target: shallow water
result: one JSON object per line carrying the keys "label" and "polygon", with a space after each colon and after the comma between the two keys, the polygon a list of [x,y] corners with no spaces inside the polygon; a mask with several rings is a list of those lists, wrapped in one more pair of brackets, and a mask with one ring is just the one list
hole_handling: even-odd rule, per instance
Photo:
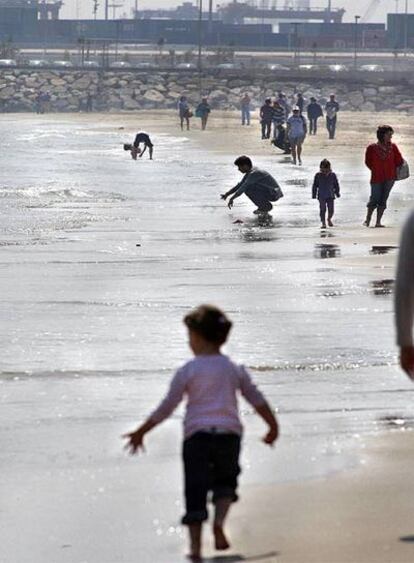
{"label": "shallow water", "polygon": [[[122,487],[136,486],[129,494],[141,498],[145,509],[134,515],[142,528],[145,547],[151,554],[153,534],[173,539],[183,531],[175,527],[181,504],[178,451],[181,411],[149,438],[150,454],[134,464],[123,456],[118,436],[146,415],[162,395],[173,370],[189,357],[182,317],[188,309],[202,302],[212,302],[226,309],[235,324],[227,352],[247,366],[280,414],[283,438],[274,453],[256,441],[264,429],[246,404],[241,413],[247,428],[242,483],[280,482],[324,475],[358,462],[363,436],[394,424],[411,427],[411,387],[397,370],[392,321],[393,268],[387,263],[373,267],[352,265],[352,260],[395,252],[395,248],[358,241],[351,245],[338,242],[364,215],[367,174],[344,157],[338,168],[343,196],[336,204],[338,227],[320,232],[317,205],[309,195],[318,160],[309,158],[301,169],[272,154],[255,161],[275,174],[286,195],[275,207],[272,224],[262,226],[253,217],[251,204],[241,197],[229,212],[218,196],[241,179],[231,162],[234,157],[209,151],[186,135],[155,134],[155,160],[131,161],[120,145],[130,136],[119,128],[119,118],[108,116],[104,122],[81,116],[51,118],[2,116],[0,223],[1,407],[5,422],[1,430],[3,489],[13,508],[7,527],[26,521],[12,492],[23,476],[48,473],[47,485],[39,477],[38,494],[24,491],[41,513],[39,527],[67,518],[69,544],[56,532],[56,561],[98,561],[91,556],[73,557],[74,536],[87,552],[87,542],[82,537],[83,510],[106,511]],[[409,197],[409,187],[402,188],[393,203],[398,213],[388,213],[389,223],[399,224]],[[124,534],[135,526],[122,503],[119,521],[107,530]],[[102,549],[100,562],[130,560]],[[55,497],[66,503],[76,500],[63,518]],[[13,562],[24,562],[29,546],[21,545]],[[44,563],[51,554],[38,551],[37,561]],[[158,551],[153,561],[167,561],[169,556]],[[16,537],[11,532],[9,549]]]}

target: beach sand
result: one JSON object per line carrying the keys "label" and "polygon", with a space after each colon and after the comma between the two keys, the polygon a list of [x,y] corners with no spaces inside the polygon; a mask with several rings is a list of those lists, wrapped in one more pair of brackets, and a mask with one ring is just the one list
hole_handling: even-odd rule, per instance
{"label": "beach sand", "polygon": [[243,501],[234,510],[230,524],[231,535],[239,553],[248,561],[261,561],[272,563],[411,563],[414,559],[414,485],[412,477],[412,469],[414,461],[414,435],[410,432],[395,431],[368,441],[366,449],[361,459],[361,466],[326,479],[265,487],[246,487],[243,493]]}
{"label": "beach sand", "polygon": [[[133,461],[122,456],[119,434],[128,429],[135,414],[135,400],[142,388],[135,381],[126,389],[126,379],[112,380],[100,375],[95,386],[93,377],[71,381],[73,376],[5,379],[2,383],[1,403],[9,417],[3,432],[5,440],[1,482],[6,511],[0,505],[0,523],[4,539],[0,541],[0,563],[176,563],[183,561],[186,548],[186,531],[177,524],[181,514],[180,421],[168,422],[149,439],[149,454]],[[412,563],[414,559],[414,436],[409,429],[411,421],[405,420],[404,431],[370,432],[359,440],[355,459],[348,468],[325,477],[270,484],[244,483],[228,524],[233,547],[229,553],[219,557],[212,549],[207,529],[204,542],[207,562],[258,561],[270,563]],[[401,224],[410,207],[409,182],[405,183],[384,217],[387,229],[362,228],[369,185],[363,187],[359,216],[343,218],[338,204],[338,225],[333,242],[342,248],[342,258],[330,258],[329,265],[345,275],[351,272],[365,280],[394,278],[396,253],[367,255],[354,249],[378,246],[397,246]],[[307,175],[315,173],[320,160],[325,157],[346,164],[347,169],[361,168],[364,149],[374,138],[379,119],[375,114],[340,113],[337,140],[329,142],[321,119],[319,135],[306,141],[303,157]],[[259,139],[258,123],[241,131],[238,114],[213,113],[206,132],[200,132],[198,120],[192,119],[196,127],[187,135],[205,151],[228,157],[230,168],[236,155],[247,154],[260,163],[274,157],[275,165],[284,158]],[[100,134],[113,130],[116,121],[128,140],[140,128],[156,134],[179,136],[178,125],[169,111],[100,116]],[[414,118],[396,114],[381,114],[381,120],[391,123],[397,132],[397,142],[408,161],[414,162],[414,149],[411,143],[414,131]],[[153,474],[160,471],[167,477],[160,484],[159,497],[137,496],[137,490],[154,487]],[[389,368],[396,386],[409,395],[412,389],[404,375],[398,373],[395,363]],[[159,520],[147,521],[153,501],[161,508]],[[285,437],[283,425],[280,445],[275,448],[275,465]],[[158,384],[149,394],[154,403],[162,386]],[[369,368],[369,380],[375,386],[376,366]],[[151,455],[165,463],[165,469],[156,467]],[[85,122],[96,123],[96,116],[81,116]],[[30,448],[36,450],[36,458],[25,454]],[[254,423],[254,432],[258,435],[259,423]],[[70,120],[71,116],[59,116],[59,120]]]}

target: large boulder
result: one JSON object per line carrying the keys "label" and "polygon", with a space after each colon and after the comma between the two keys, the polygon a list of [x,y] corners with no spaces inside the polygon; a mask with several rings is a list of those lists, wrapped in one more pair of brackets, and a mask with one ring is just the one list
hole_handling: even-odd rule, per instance
{"label": "large boulder", "polygon": [[7,99],[11,97],[15,92],[15,91],[14,87],[10,86],[8,86],[0,90],[0,99]]}
{"label": "large boulder", "polygon": [[366,97],[376,97],[378,92],[376,88],[372,87],[367,87],[363,88],[363,95]]}
{"label": "large boulder", "polygon": [[137,110],[141,108],[141,104],[138,101],[131,98],[125,98],[121,101],[123,101],[123,108],[128,111]]}
{"label": "large boulder", "polygon": [[379,86],[378,90],[380,93],[387,94],[393,94],[398,91],[398,88],[394,86]]}
{"label": "large boulder", "polygon": [[216,102],[222,101],[227,99],[227,93],[222,90],[214,90],[210,92],[209,96],[208,96],[211,101]]}
{"label": "large boulder", "polygon": [[154,89],[150,89],[146,91],[142,97],[142,101],[151,103],[160,104],[164,102],[165,98],[163,94],[158,91]]}
{"label": "large boulder", "polygon": [[364,102],[364,97],[362,93],[358,91],[353,91],[355,92],[350,92],[348,98],[349,103],[355,108],[358,109],[361,107]]}
{"label": "large boulder", "polygon": [[375,111],[376,109],[375,103],[370,101],[367,101],[362,104],[360,109],[363,111]]}

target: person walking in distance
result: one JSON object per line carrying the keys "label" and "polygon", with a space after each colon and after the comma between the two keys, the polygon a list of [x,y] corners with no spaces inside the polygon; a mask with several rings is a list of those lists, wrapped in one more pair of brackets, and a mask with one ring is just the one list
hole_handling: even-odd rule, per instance
{"label": "person walking in distance", "polygon": [[300,92],[298,92],[296,96],[296,106],[299,107],[300,114],[302,114],[304,109],[305,104],[305,100],[302,93]]}
{"label": "person walking in distance", "polygon": [[266,98],[264,103],[260,109],[260,116],[262,139],[270,139],[272,121],[273,115],[273,110],[271,100],[271,98]]}
{"label": "person walking in distance", "polygon": [[333,140],[335,137],[337,122],[337,114],[340,108],[338,103],[335,98],[335,94],[331,94],[329,101],[325,104],[326,120],[326,124],[330,140]]}
{"label": "person walking in distance", "polygon": [[272,109],[273,109],[272,119],[273,127],[273,138],[274,140],[278,138],[280,134],[280,127],[283,126],[286,120],[285,115],[285,110],[280,104],[277,98],[273,103]]}
{"label": "person walking in distance", "polygon": [[209,115],[211,111],[210,104],[209,106],[207,97],[203,97],[201,101],[198,105],[196,109],[196,117],[202,118],[201,119],[201,129],[204,131],[206,128]]}
{"label": "person walking in distance", "polygon": [[190,347],[195,357],[178,370],[172,380],[167,394],[161,403],[137,429],[122,436],[127,440],[126,448],[133,454],[144,448],[144,436],[173,413],[181,401],[186,397],[186,410],[184,421],[183,459],[185,488],[185,513],[181,522],[188,527],[190,548],[189,559],[194,562],[202,562],[202,525],[208,518],[207,504],[208,494],[212,491],[212,501],[215,507],[212,527],[216,549],[221,551],[231,547],[224,528],[232,503],[237,501],[238,476],[240,472],[239,457],[243,430],[238,410],[238,398],[241,394],[268,426],[262,441],[268,445],[274,445],[279,433],[277,420],[264,396],[252,382],[250,375],[244,367],[235,363],[220,351],[228,337],[232,323],[220,309],[211,305],[201,305],[183,317],[188,331]]}
{"label": "person walking in distance", "polygon": [[326,158],[320,162],[320,171],[315,175],[312,190],[312,199],[318,199],[320,210],[321,228],[326,229],[326,211],[328,211],[328,226],[333,227],[332,219],[334,214],[334,199],[340,197],[340,188],[336,174],[332,171],[330,162]]}
{"label": "person walking in distance", "polygon": [[285,121],[287,120],[289,116],[291,111],[291,107],[288,102],[285,93],[279,90],[277,100],[279,104],[280,105],[284,108],[285,112]]}
{"label": "person walking in distance", "polygon": [[247,92],[245,93],[240,102],[241,114],[241,123],[243,127],[245,125],[249,126],[250,124],[251,101],[251,99]]}
{"label": "person walking in distance", "polygon": [[371,172],[371,178],[370,182],[371,188],[370,198],[367,204],[367,213],[364,225],[368,227],[375,209],[377,213],[375,227],[383,227],[381,220],[387,206],[387,201],[393,186],[397,177],[397,168],[403,164],[403,158],[396,144],[391,142],[394,131],[390,125],[383,125],[377,128],[377,142],[369,145],[366,150],[365,157],[365,163]]}
{"label": "person walking in distance", "polygon": [[189,104],[187,99],[184,95],[179,98],[178,105],[178,109],[180,121],[180,125],[182,132],[184,128],[184,120],[186,123],[186,129],[189,130],[190,128],[190,120],[191,114]]}
{"label": "person walking in distance", "polygon": [[307,114],[309,122],[309,135],[316,135],[317,131],[317,122],[319,118],[323,116],[323,111],[321,105],[317,101],[315,97],[311,97],[309,105],[307,107]]}
{"label": "person walking in distance", "polygon": [[296,165],[297,161],[300,166],[302,163],[301,157],[302,153],[302,146],[306,136],[307,130],[307,124],[304,116],[300,114],[299,107],[295,106],[293,109],[293,115],[288,118],[287,123],[287,132],[292,152],[292,162]]}
{"label": "person walking in distance", "polygon": [[232,195],[227,205],[231,209],[235,199],[244,193],[258,208],[252,213],[266,217],[273,207],[272,203],[283,197],[282,191],[276,180],[266,171],[253,166],[251,159],[244,155],[237,158],[234,163],[238,169],[244,176],[242,180],[233,188],[221,195],[222,200],[226,200],[228,196]]}

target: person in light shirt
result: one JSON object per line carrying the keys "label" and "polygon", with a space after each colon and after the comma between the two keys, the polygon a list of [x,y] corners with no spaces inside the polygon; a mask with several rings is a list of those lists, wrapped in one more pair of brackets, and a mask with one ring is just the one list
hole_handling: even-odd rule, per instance
{"label": "person in light shirt", "polygon": [[238,396],[242,394],[268,426],[263,442],[271,446],[278,438],[278,423],[266,399],[253,383],[249,374],[244,367],[235,363],[221,352],[221,346],[226,342],[232,323],[219,308],[209,305],[201,305],[183,318],[188,330],[189,343],[195,357],[178,370],[173,378],[167,395],[146,421],[134,431],[123,435],[128,441],[126,447],[133,454],[143,447],[144,436],[157,425],[170,416],[181,401],[186,397],[186,411],[184,421],[184,433],[183,456],[185,480],[185,495],[186,511],[181,522],[189,527],[190,547],[189,560],[202,561],[201,534],[203,522],[208,519],[207,504],[208,491],[212,490],[214,509],[213,531],[216,550],[227,550],[230,546],[224,531],[224,524],[232,503],[237,500],[237,479],[240,471],[239,458],[242,427],[238,411]]}
{"label": "person in light shirt", "polygon": [[293,111],[293,115],[288,118],[287,123],[287,134],[290,142],[292,153],[292,163],[302,165],[301,154],[302,156],[302,146],[307,133],[307,125],[305,117],[302,115],[298,106],[294,106]]}

